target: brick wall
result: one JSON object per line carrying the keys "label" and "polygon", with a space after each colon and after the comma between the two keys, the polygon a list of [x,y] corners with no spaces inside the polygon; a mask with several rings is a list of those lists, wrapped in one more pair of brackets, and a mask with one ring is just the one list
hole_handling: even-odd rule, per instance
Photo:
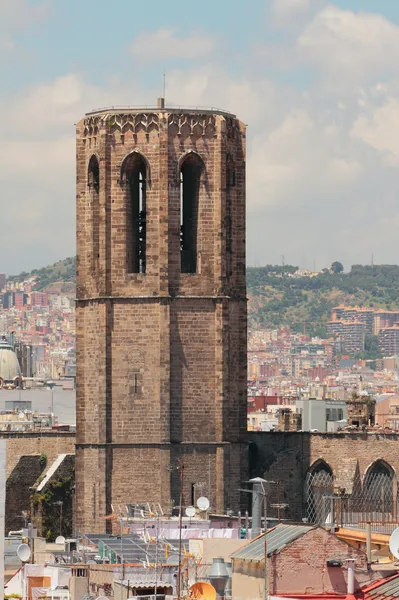
{"label": "brick wall", "polygon": [[[372,570],[368,567],[365,553],[350,546],[322,528],[315,528],[288,544],[268,558],[269,595],[299,594],[341,594],[345,597],[347,590],[347,565],[344,561],[350,558],[355,558],[355,591],[367,584],[382,577],[381,573]],[[233,596],[238,600],[261,598],[264,596],[264,562],[248,561],[233,559]],[[342,561],[342,567],[327,567],[328,560],[337,560]]]}

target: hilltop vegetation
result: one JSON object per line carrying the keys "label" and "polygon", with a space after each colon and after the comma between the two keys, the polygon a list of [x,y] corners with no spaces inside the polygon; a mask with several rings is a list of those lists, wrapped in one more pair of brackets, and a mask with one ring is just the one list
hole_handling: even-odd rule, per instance
{"label": "hilltop vegetation", "polygon": [[[249,301],[249,327],[254,328],[272,328],[287,326],[298,332],[304,330],[311,335],[327,336],[326,325],[331,315],[331,309],[338,304],[359,305],[391,310],[399,308],[399,265],[381,265],[371,266],[353,265],[349,273],[340,272],[340,263],[334,262],[331,270],[326,269],[315,277],[294,275],[299,268],[292,265],[281,266],[269,265],[264,267],[247,269],[247,282]],[[76,279],[76,257],[69,257],[50,266],[9,277],[8,281],[22,281],[36,275],[38,279],[37,289],[44,289],[56,286],[64,290],[73,290]]]}
{"label": "hilltop vegetation", "polygon": [[56,285],[64,290],[73,289],[76,279],[76,257],[69,257],[50,266],[44,267],[40,269],[34,269],[30,272],[23,272],[15,276],[11,276],[7,278],[7,281],[12,282],[21,282],[37,275],[37,285],[35,289],[40,290],[49,288]]}
{"label": "hilltop vegetation", "polygon": [[370,266],[354,265],[349,273],[337,272],[333,273],[326,269],[318,276],[296,276],[297,267],[291,265],[279,266],[268,265],[262,268],[247,268],[247,281],[249,301],[249,327],[254,328],[271,328],[289,325],[294,331],[305,331],[312,335],[327,336],[326,324],[330,318],[332,308],[342,303],[353,306],[358,305],[377,308],[397,309],[399,305],[399,265],[386,265]]}

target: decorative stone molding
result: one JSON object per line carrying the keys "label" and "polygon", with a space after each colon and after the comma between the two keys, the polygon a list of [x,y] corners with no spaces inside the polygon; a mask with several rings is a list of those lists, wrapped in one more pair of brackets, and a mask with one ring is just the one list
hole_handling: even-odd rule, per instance
{"label": "decorative stone molding", "polygon": [[154,130],[159,131],[159,118],[157,114],[153,113],[118,113],[116,114],[106,114],[95,116],[91,116],[85,119],[84,124],[84,136],[91,136],[97,134],[100,127],[105,126],[115,131],[119,131],[122,135],[128,131],[136,133],[141,130],[147,133]]}
{"label": "decorative stone molding", "polygon": [[205,114],[201,115],[184,113],[179,114],[173,113],[169,115],[169,132],[172,137],[176,136],[189,137],[187,136],[202,137],[204,136],[210,138],[214,137],[216,132],[215,121],[215,116]]}

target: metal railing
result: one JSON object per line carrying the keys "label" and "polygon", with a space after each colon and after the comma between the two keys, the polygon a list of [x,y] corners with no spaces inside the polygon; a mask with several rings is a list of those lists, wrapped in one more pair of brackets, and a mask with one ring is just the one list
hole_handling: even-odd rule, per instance
{"label": "metal railing", "polygon": [[216,107],[194,106],[190,106],[169,104],[163,108],[152,105],[118,105],[96,108],[85,114],[90,115],[101,112],[112,111],[141,111],[141,110],[153,112],[167,112],[171,110],[174,111],[202,111],[227,114],[234,116],[230,111]]}
{"label": "metal railing", "polygon": [[366,522],[373,522],[376,532],[378,525],[380,533],[392,531],[398,523],[398,494],[397,483],[393,476],[383,473],[377,473],[367,476],[363,482],[359,479],[355,481],[350,491],[337,487],[332,474],[322,470],[313,474],[309,474],[305,483],[305,495],[307,503],[305,517],[308,522],[326,526],[355,527],[365,527]]}

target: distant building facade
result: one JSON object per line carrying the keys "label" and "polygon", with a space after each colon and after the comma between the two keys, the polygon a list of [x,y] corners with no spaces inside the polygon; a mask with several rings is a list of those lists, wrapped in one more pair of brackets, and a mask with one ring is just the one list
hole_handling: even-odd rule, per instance
{"label": "distant building facade", "polygon": [[367,331],[367,327],[364,322],[357,320],[352,321],[342,320],[337,321],[333,320],[327,324],[328,333],[332,337],[340,338],[342,341],[342,350],[347,353],[350,354],[363,351],[365,346],[365,338]]}

